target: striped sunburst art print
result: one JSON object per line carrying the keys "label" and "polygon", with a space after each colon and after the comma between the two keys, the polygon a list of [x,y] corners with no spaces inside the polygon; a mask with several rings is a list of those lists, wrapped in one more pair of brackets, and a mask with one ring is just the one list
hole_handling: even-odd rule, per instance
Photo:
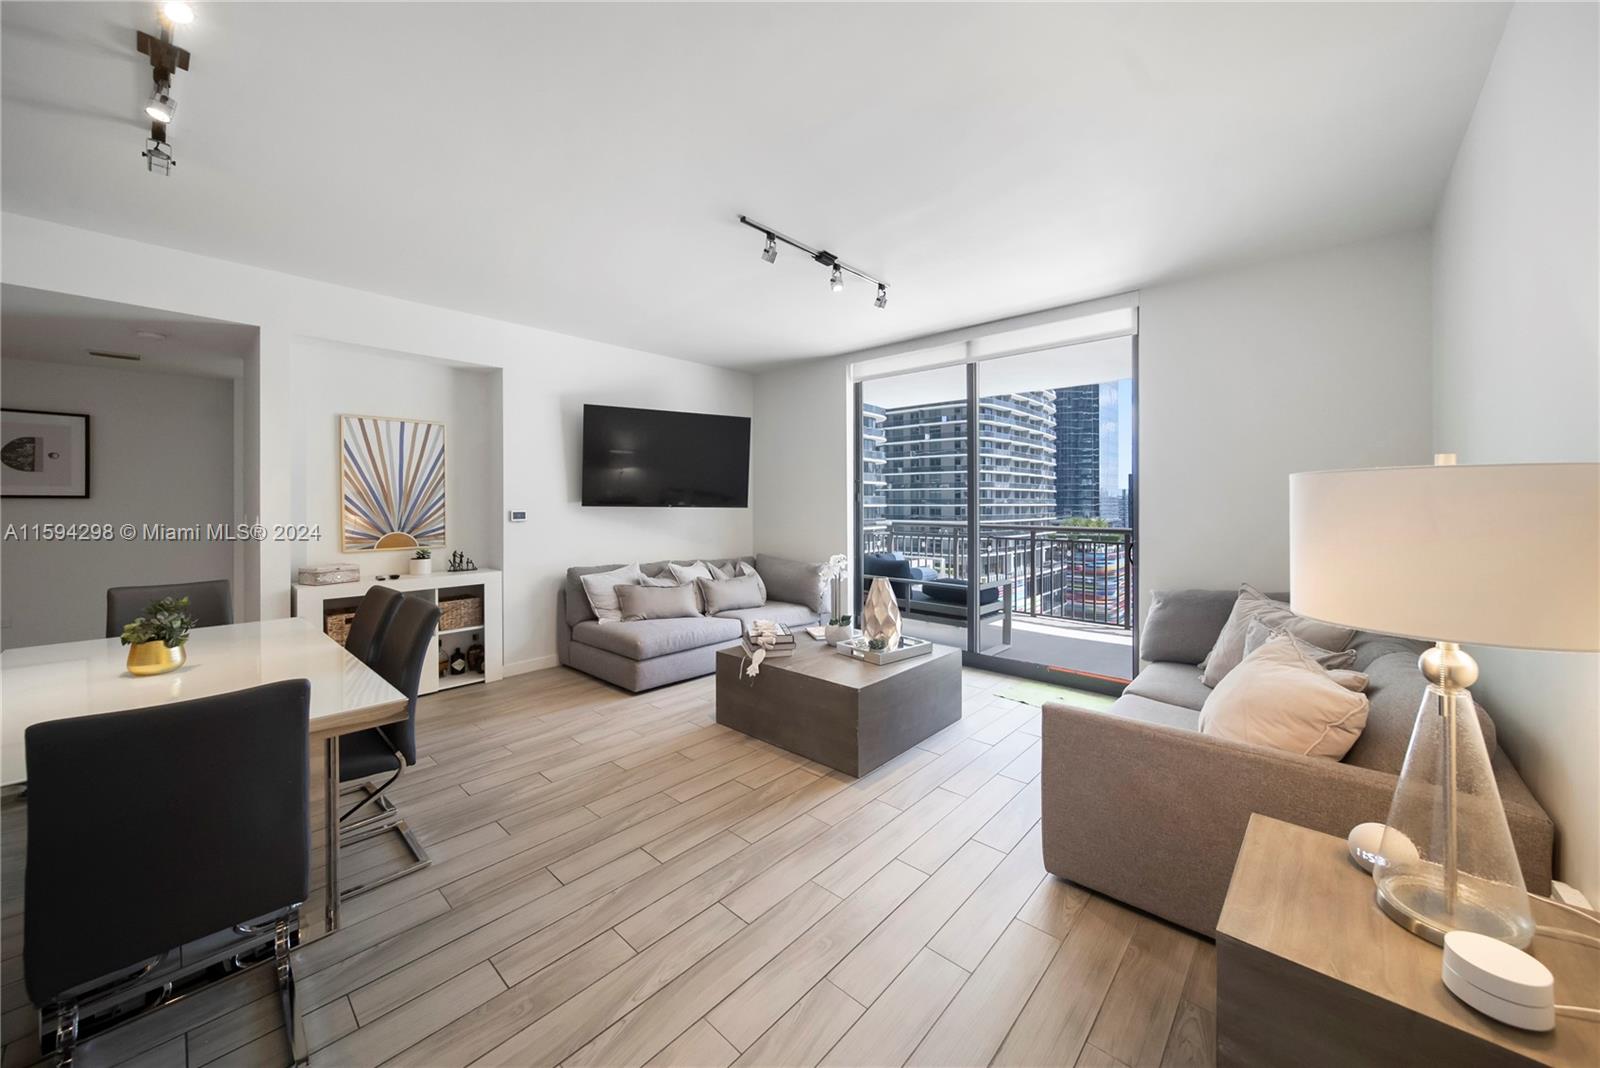
{"label": "striped sunburst art print", "polygon": [[446,478],[444,425],[436,422],[341,415],[341,445],[342,551],[385,550],[445,545]]}

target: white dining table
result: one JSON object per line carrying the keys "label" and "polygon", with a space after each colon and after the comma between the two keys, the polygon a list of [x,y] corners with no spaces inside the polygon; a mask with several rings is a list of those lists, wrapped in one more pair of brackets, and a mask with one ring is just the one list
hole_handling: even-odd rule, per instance
{"label": "white dining table", "polygon": [[27,778],[24,732],[32,724],[78,716],[158,706],[236,691],[272,682],[303,678],[310,681],[309,731],[313,749],[320,743],[325,751],[326,924],[329,931],[338,927],[339,772],[338,737],[405,718],[406,696],[306,619],[292,618],[193,629],[187,642],[185,666],[161,676],[134,677],[126,671],[127,650],[116,637],[5,650],[0,656],[0,786],[21,785]]}

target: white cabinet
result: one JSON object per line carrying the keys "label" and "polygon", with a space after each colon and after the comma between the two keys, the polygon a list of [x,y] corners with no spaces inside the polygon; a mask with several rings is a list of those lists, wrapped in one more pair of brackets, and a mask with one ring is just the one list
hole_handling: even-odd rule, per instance
{"label": "white cabinet", "polygon": [[[419,692],[425,694],[466,684],[498,681],[503,675],[502,624],[502,576],[499,571],[481,569],[476,571],[405,575],[392,579],[363,578],[358,582],[329,585],[292,585],[292,615],[309,619],[326,631],[329,617],[354,610],[369,588],[380,585],[439,603],[444,614],[432,645],[432,653],[422,672]],[[449,673],[448,660],[458,648],[465,656],[475,643],[483,648],[482,671],[470,670],[460,674]],[[479,599],[482,605],[481,622],[470,614],[464,624],[452,626],[448,615],[464,614],[450,611],[450,602],[458,598]]]}

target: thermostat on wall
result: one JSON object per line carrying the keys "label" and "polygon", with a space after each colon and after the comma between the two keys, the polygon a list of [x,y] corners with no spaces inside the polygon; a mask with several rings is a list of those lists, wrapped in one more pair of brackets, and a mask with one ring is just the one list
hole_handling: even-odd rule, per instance
{"label": "thermostat on wall", "polygon": [[509,521],[514,522],[524,522],[527,518],[527,512],[524,510],[509,510]]}

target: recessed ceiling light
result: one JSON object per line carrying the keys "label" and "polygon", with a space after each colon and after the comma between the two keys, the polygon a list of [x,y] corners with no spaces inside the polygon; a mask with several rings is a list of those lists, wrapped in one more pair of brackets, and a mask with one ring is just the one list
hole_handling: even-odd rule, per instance
{"label": "recessed ceiling light", "polygon": [[155,340],[165,340],[167,335],[160,332],[149,330],[135,330],[135,336],[146,339]]}
{"label": "recessed ceiling light", "polygon": [[161,5],[161,14],[167,20],[178,25],[188,25],[194,21],[195,13],[191,4],[177,0],[170,0]]}

